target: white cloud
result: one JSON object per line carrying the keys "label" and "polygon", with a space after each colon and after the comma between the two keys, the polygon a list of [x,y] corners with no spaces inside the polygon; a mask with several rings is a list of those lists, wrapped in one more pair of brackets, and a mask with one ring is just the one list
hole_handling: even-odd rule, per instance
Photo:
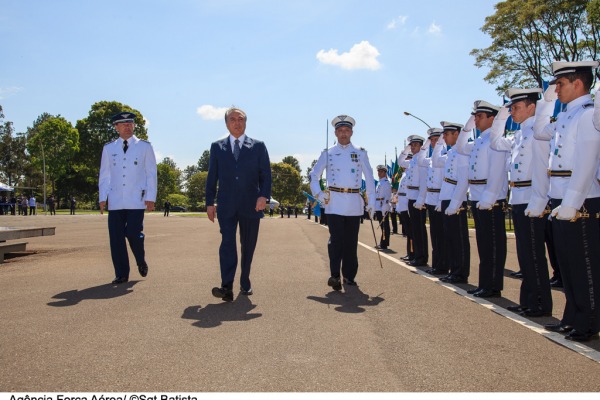
{"label": "white cloud", "polygon": [[21,87],[11,86],[13,87],[0,87],[0,100],[4,99],[23,90],[23,88]]}
{"label": "white cloud", "polygon": [[218,120],[223,119],[226,111],[227,111],[228,107],[217,107],[210,105],[203,105],[197,108],[196,113],[201,116],[205,120]]}
{"label": "white cloud", "polygon": [[339,66],[344,69],[352,70],[355,69],[365,69],[376,70],[382,67],[377,58],[380,54],[378,50],[367,41],[363,41],[357,44],[356,44],[347,52],[339,54],[337,49],[331,49],[327,51],[321,50],[317,53],[316,57],[321,63]]}
{"label": "white cloud", "polygon": [[388,24],[386,28],[389,30],[395,29],[399,26],[397,25],[404,25],[406,22],[408,18],[408,16],[399,16],[395,18],[389,23]]}
{"label": "white cloud", "polygon": [[435,21],[431,23],[428,29],[428,33],[434,35],[440,35],[441,33],[441,26],[436,24]]}

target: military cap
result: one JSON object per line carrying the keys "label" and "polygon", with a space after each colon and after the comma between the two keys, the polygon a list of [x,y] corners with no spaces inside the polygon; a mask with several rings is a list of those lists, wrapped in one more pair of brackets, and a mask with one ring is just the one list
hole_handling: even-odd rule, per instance
{"label": "military cap", "polygon": [[331,123],[334,128],[337,128],[343,126],[348,126],[352,128],[355,124],[355,120],[351,117],[346,115],[339,115],[333,119]]}
{"label": "military cap", "polygon": [[135,114],[131,112],[121,112],[117,114],[116,114],[111,117],[111,121],[113,125],[119,123],[130,122],[134,122],[135,117],[136,119],[136,114]]}
{"label": "military cap", "polygon": [[461,129],[465,126],[464,125],[457,123],[450,122],[446,121],[441,121],[440,123],[444,130],[444,131],[449,130],[463,130]]}
{"label": "military cap", "polygon": [[378,170],[383,170],[387,172],[387,166],[385,165],[379,165],[375,168]]}
{"label": "military cap", "polygon": [[441,136],[442,132],[443,134],[443,129],[437,128],[429,128],[427,132],[428,134],[428,138],[437,137]]}
{"label": "military cap", "polygon": [[424,138],[418,135],[412,135],[408,137],[409,143],[417,142],[421,144],[423,144],[425,140]]}
{"label": "military cap", "polygon": [[479,112],[492,113],[490,114],[496,115],[500,109],[500,107],[498,106],[492,105],[492,104],[482,100],[478,100],[474,102],[473,112],[470,114],[474,115]]}
{"label": "military cap", "polygon": [[511,88],[505,91],[505,96],[511,100],[505,106],[510,106],[516,102],[524,100],[529,99],[535,102],[540,99],[541,93],[544,91],[540,88],[535,88],[523,89],[515,88]]}
{"label": "military cap", "polygon": [[552,68],[554,79],[549,84],[555,84],[557,80],[564,76],[577,72],[588,70],[592,70],[599,67],[599,61],[582,61],[574,62],[556,61],[552,63]]}

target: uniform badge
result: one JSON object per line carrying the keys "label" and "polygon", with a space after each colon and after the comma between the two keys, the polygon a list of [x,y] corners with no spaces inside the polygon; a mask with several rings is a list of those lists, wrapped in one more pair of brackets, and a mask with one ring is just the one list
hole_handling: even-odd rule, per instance
{"label": "uniform badge", "polygon": [[136,161],[134,161],[134,165],[138,165],[138,162]]}
{"label": "uniform badge", "polygon": [[350,156],[351,156],[351,160],[354,162],[358,162],[358,154],[356,153],[351,153]]}
{"label": "uniform badge", "polygon": [[355,173],[356,171],[353,167],[351,170],[352,173]]}
{"label": "uniform badge", "polygon": [[517,162],[514,166],[514,169],[517,170],[518,170],[519,165]]}

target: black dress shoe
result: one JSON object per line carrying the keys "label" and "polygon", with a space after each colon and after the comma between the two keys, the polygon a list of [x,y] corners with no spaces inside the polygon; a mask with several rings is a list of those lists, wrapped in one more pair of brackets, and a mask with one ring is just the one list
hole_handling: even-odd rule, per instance
{"label": "black dress shoe", "polygon": [[415,259],[409,262],[408,263],[409,266],[418,267],[422,267],[427,266],[427,261],[423,260]]}
{"label": "black dress shoe", "polygon": [[116,277],[112,282],[112,284],[119,284],[128,282],[128,278],[124,277]]}
{"label": "black dress shoe", "polygon": [[452,277],[452,275],[450,274],[448,275],[447,275],[438,279],[443,282],[448,282]]}
{"label": "black dress shoe", "polygon": [[478,287],[476,288],[475,288],[467,290],[467,293],[470,294],[474,294],[480,291],[481,289],[482,291],[482,289]]}
{"label": "black dress shoe", "polygon": [[468,283],[468,279],[463,277],[459,275],[450,275],[449,278],[446,279],[445,282],[455,284],[464,284]]}
{"label": "black dress shoe", "polygon": [[357,286],[357,282],[356,281],[345,278],[343,278],[344,285],[345,284],[352,286]]}
{"label": "black dress shoe", "polygon": [[247,296],[249,296],[253,294],[253,292],[252,288],[251,288],[247,290],[246,290],[242,288],[241,287],[240,292],[241,294]]}
{"label": "black dress shoe", "polygon": [[224,301],[229,301],[227,302],[233,301],[233,291],[230,289],[225,288],[221,287],[215,287],[211,290],[214,297],[220,298]]}
{"label": "black dress shoe", "polygon": [[552,324],[546,324],[544,325],[544,329],[552,332],[563,333],[568,333],[572,331],[573,329],[572,327],[568,325],[564,325],[561,323],[554,323]]}
{"label": "black dress shoe", "polygon": [[448,271],[444,271],[434,268],[433,268],[425,271],[425,272],[429,274],[438,276],[443,275],[448,275]]}
{"label": "black dress shoe", "polygon": [[332,289],[336,291],[340,291],[342,289],[342,285],[339,277],[333,277],[333,276],[328,279],[328,286],[332,287]]}
{"label": "black dress shoe", "polygon": [[550,282],[550,286],[556,288],[563,288],[563,284],[562,280],[555,280]]}
{"label": "black dress shoe", "polygon": [[410,255],[406,255],[400,258],[400,259],[404,261],[409,261],[413,259]]}
{"label": "black dress shoe", "polygon": [[574,329],[573,328],[565,337],[565,339],[573,341],[582,342],[586,342],[592,340],[598,339],[599,337],[598,333],[586,333],[580,332]]}
{"label": "black dress shoe", "polygon": [[148,273],[148,266],[147,264],[143,264],[138,266],[138,270],[140,274],[142,277],[146,277]]}
{"label": "black dress shoe", "polygon": [[525,311],[529,309],[520,305],[516,305],[514,306],[509,306],[506,308],[508,311],[517,312],[517,313]]}
{"label": "black dress shoe", "polygon": [[520,271],[515,271],[517,272],[512,272],[508,275],[515,278],[522,278],[522,272]]}
{"label": "black dress shoe", "polygon": [[528,310],[523,310],[520,314],[527,317],[547,317],[552,316],[552,312],[550,311],[535,310],[527,309]]}
{"label": "black dress shoe", "polygon": [[375,245],[375,248],[380,250],[384,250],[388,248],[388,246],[377,245],[376,247]]}
{"label": "black dress shoe", "polygon": [[501,297],[501,291],[497,290],[483,289],[473,294],[475,297],[482,298],[490,298]]}

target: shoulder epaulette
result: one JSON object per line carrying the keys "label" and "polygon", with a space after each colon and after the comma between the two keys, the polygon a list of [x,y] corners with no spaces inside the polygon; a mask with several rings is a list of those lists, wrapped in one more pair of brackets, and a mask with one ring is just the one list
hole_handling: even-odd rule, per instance
{"label": "shoulder epaulette", "polygon": [[585,110],[585,108],[594,107],[594,103],[590,102],[590,103],[583,104],[582,106]]}
{"label": "shoulder epaulette", "polygon": [[145,142],[149,144],[151,144],[148,140],[140,139],[139,138],[140,141]]}
{"label": "shoulder epaulette", "polygon": [[360,147],[360,150],[365,151],[367,150],[363,147]]}
{"label": "shoulder epaulette", "polygon": [[110,142],[106,143],[105,144],[104,146],[114,143],[119,139],[116,139]]}

